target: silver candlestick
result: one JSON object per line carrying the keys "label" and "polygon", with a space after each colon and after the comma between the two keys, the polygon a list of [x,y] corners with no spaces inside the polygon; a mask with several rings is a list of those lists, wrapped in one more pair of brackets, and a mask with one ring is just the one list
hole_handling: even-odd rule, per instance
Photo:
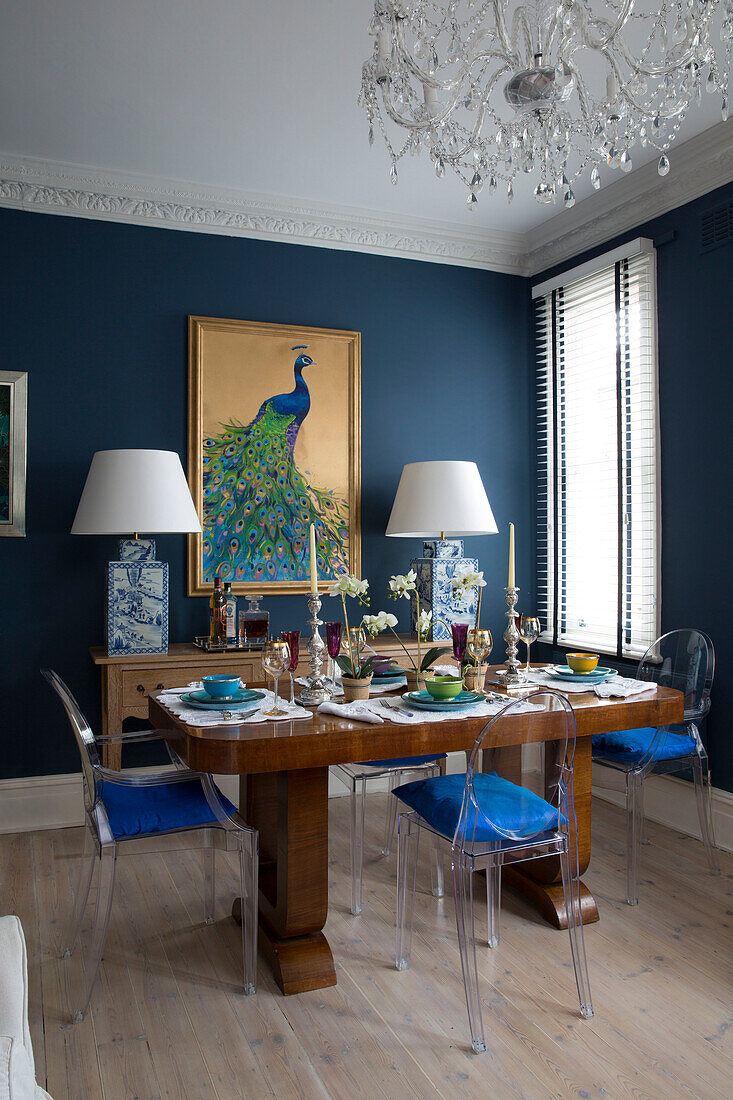
{"label": "silver candlestick", "polygon": [[333,691],[326,676],[322,675],[323,655],[326,648],[317,628],[324,622],[317,617],[321,607],[321,596],[317,593],[308,593],[308,605],[311,616],[309,621],[312,627],[312,635],[306,646],[310,655],[311,672],[307,679],[306,685],[299,694],[297,701],[305,705],[317,705],[326,701],[330,701],[333,696]]}
{"label": "silver candlestick", "polygon": [[517,643],[520,637],[515,620],[516,613],[514,609],[517,602],[519,589],[515,587],[507,587],[505,591],[506,595],[506,603],[509,609],[506,614],[508,625],[504,633],[503,637],[507,644],[506,672],[502,674],[503,681],[507,687],[524,683],[525,679],[524,675],[521,671],[521,666],[517,656],[518,648]]}

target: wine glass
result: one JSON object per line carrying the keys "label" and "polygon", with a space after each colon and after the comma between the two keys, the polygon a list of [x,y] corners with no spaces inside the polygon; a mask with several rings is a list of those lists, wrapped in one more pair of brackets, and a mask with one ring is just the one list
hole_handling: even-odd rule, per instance
{"label": "wine glass", "polygon": [[294,687],[294,673],[297,669],[299,657],[299,645],[300,631],[281,631],[281,639],[286,642],[289,648],[290,656],[288,671],[290,675],[291,689],[290,704],[295,706]]}
{"label": "wine glass", "polygon": [[261,663],[264,671],[272,676],[275,682],[274,701],[272,709],[262,712],[264,716],[273,717],[285,716],[288,712],[279,708],[278,683],[280,674],[287,669],[290,663],[290,652],[288,644],[284,641],[276,639],[274,640],[268,639],[263,644]]}
{"label": "wine glass", "polygon": [[327,648],[329,659],[328,674],[331,681],[335,686],[335,660],[340,651],[343,624],[340,622],[325,622]]}
{"label": "wine glass", "polygon": [[475,661],[477,673],[476,674],[476,686],[478,690],[482,690],[482,683],[479,682],[478,671],[483,662],[490,654],[493,647],[493,640],[490,629],[483,629],[472,628],[468,630],[466,649],[467,654]]}
{"label": "wine glass", "polygon": [[532,642],[538,638],[541,632],[540,619],[536,616],[527,616],[519,614],[518,630],[520,638],[525,644],[527,648],[527,655],[526,672],[530,672],[530,647]]}
{"label": "wine glass", "polygon": [[466,650],[469,656],[476,660],[479,666],[490,654],[493,648],[493,639],[490,629],[478,629],[472,628],[468,630]]}
{"label": "wine glass", "polygon": [[458,664],[462,665],[465,657],[469,624],[465,623],[452,623],[451,627],[453,646],[453,655]]}

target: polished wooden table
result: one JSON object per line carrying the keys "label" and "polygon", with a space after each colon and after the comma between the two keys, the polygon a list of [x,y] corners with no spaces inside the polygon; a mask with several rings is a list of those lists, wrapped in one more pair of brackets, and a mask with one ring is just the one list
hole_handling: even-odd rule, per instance
{"label": "polished wooden table", "polygon": [[[240,775],[240,811],[248,823],[258,829],[260,841],[260,944],[285,995],[336,984],[332,951],[322,931],[328,912],[328,768],[335,764],[469,749],[488,719],[452,719],[436,723],[368,725],[318,713],[310,720],[202,728],[185,725],[157,701],[157,692],[149,696],[150,723],[162,730],[189,767],[202,772]],[[670,689],[660,688],[652,695],[604,701],[589,693],[571,695],[578,733],[574,765],[574,793],[578,822],[579,872],[582,876],[589,863],[591,843],[591,734],[674,723],[683,720],[683,695]],[[502,724],[502,733],[486,739],[484,748],[493,750],[492,768],[514,781],[521,781],[521,745],[545,742],[546,776],[552,776],[547,758],[560,735],[556,715],[524,713]],[[504,869],[504,882],[521,890],[557,928],[567,927],[558,857],[547,857]],[[597,906],[589,890],[581,883],[583,920],[598,920]],[[233,915],[239,916],[237,898]]]}
{"label": "polished wooden table", "polygon": [[[93,662],[100,669],[101,685],[101,732],[104,737],[122,734],[124,721],[129,718],[148,718],[148,698],[151,692],[184,685],[200,678],[202,674],[237,674],[248,685],[264,683],[261,665],[261,649],[208,652],[190,643],[171,643],[166,653],[128,656],[108,655],[105,647],[91,647],[90,654]],[[404,659],[404,651],[394,636],[384,636],[370,642],[372,648],[382,655],[399,660]],[[122,745],[116,744],[102,746],[103,765],[114,770],[120,770],[122,759]],[[302,651],[296,675],[305,675],[310,671],[307,652]],[[416,640],[409,636],[401,636],[403,643],[412,654],[416,654]]]}

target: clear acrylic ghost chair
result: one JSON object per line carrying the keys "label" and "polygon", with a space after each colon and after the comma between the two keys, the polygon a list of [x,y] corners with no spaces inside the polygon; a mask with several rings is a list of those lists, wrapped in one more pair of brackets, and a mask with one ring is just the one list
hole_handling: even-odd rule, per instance
{"label": "clear acrylic ghost chair", "polygon": [[[420,836],[424,832],[451,846],[453,881],[458,939],[472,1047],[477,1054],[486,1051],[479,994],[474,911],[474,871],[486,868],[489,947],[498,947],[502,865],[545,856],[559,857],[573,964],[582,1017],[591,1018],[593,1013],[580,907],[577,826],[573,794],[573,763],[576,734],[575,716],[567,699],[552,691],[541,691],[510,703],[487,723],[472,746],[465,775],[442,776],[396,789],[393,794],[412,809],[398,813],[398,871],[396,929],[396,968],[402,971],[410,966],[416,860]],[[516,731],[525,703],[545,711],[543,719],[557,744],[555,771],[547,787],[554,792],[550,803],[527,789],[478,769],[482,748],[491,749],[501,742],[505,731]]]}
{"label": "clear acrylic ghost chair", "polygon": [[[358,916],[362,910],[365,812],[368,782],[386,778],[389,792],[404,781],[404,777],[411,774],[429,777],[439,775],[446,753],[425,756],[347,764],[333,766],[331,770],[350,791],[350,838],[351,884],[351,913]],[[381,852],[386,856],[390,854],[397,818],[397,801],[390,798],[387,805],[384,840]],[[437,851],[431,866],[431,888],[434,896],[442,898],[444,890],[442,861]]]}
{"label": "clear acrylic ghost chair", "polygon": [[705,633],[693,629],[679,629],[663,635],[643,654],[635,678],[679,690],[684,693],[684,719],[681,724],[666,727],[637,729],[594,735],[593,740],[593,761],[625,773],[627,825],[627,903],[638,905],[637,878],[643,826],[643,783],[648,774],[667,774],[692,770],[702,839],[712,874],[720,874],[715,845],[711,801],[711,782],[708,758],[701,740],[697,723],[709,712],[715,663],[713,643]]}
{"label": "clear acrylic ghost chair", "polygon": [[232,850],[239,852],[242,907],[243,978],[245,995],[256,991],[258,862],[258,832],[240,820],[235,806],[218,791],[209,775],[188,770],[168,747],[176,770],[142,775],[114,771],[101,766],[98,745],[118,742],[161,740],[156,732],[95,738],[72,693],[54,670],[42,669],[42,674],[60,699],[72,727],[81,756],[85,811],[84,849],[73,909],[62,935],[62,957],[71,955],[79,936],[95,864],[99,862],[99,878],[91,945],[85,960],[83,983],[72,1013],[74,1023],[83,1020],[102,958],[110,916],[118,855],[174,850],[168,843],[163,847],[158,838],[177,835],[180,850],[203,849],[204,873],[204,910],[206,924],[214,921],[215,877],[215,849]]}

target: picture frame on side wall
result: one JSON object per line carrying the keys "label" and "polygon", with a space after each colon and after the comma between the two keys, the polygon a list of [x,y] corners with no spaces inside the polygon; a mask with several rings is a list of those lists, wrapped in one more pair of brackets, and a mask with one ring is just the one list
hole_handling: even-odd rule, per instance
{"label": "picture frame on side wall", "polygon": [[310,523],[316,528],[319,587],[321,591],[341,572],[360,573],[361,540],[360,517],[360,336],[358,332],[191,316],[189,320],[189,484],[204,533],[188,536],[188,595],[209,595],[216,575],[231,583],[235,594],[307,593],[310,586]]}
{"label": "picture frame on side wall", "polygon": [[27,452],[27,372],[0,371],[0,536],[21,537],[26,536],[26,474]]}

